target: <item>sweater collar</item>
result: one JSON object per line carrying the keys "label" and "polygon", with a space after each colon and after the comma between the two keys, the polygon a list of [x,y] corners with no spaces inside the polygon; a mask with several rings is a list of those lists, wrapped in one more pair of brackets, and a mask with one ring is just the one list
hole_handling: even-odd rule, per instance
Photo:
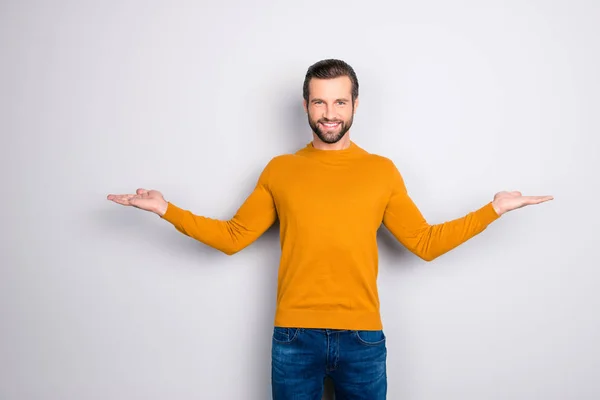
{"label": "sweater collar", "polygon": [[344,149],[338,150],[326,150],[315,148],[312,141],[307,143],[305,147],[297,151],[296,154],[328,162],[334,163],[337,161],[346,161],[364,156],[368,153],[360,147],[354,142],[350,140],[350,146]]}

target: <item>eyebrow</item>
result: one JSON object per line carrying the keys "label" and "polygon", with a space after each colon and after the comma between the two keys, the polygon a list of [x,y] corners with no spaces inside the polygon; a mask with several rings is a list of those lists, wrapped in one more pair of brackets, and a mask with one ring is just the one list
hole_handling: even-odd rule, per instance
{"label": "eyebrow", "polygon": [[[346,98],[339,98],[334,101],[338,102],[336,101],[342,101],[349,102],[350,100]],[[319,98],[315,98],[311,100],[311,104],[313,102],[320,101],[324,101],[324,100]]]}

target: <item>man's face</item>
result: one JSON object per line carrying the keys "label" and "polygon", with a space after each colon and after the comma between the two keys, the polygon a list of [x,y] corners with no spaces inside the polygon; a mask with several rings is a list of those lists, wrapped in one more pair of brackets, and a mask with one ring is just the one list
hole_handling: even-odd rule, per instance
{"label": "man's face", "polygon": [[353,121],[354,111],[358,104],[358,98],[353,105],[352,100],[352,83],[349,77],[343,76],[338,78],[328,79],[320,79],[312,78],[309,83],[309,99],[308,104],[304,100],[304,108],[308,115],[308,121],[311,128],[321,141],[328,143],[336,143],[346,134],[352,125]]}

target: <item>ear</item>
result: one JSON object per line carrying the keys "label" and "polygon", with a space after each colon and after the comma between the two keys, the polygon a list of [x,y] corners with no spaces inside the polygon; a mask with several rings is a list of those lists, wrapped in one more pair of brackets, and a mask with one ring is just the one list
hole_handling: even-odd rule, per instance
{"label": "ear", "polygon": [[307,104],[306,100],[303,100],[303,106],[305,113],[308,113]]}
{"label": "ear", "polygon": [[354,113],[356,113],[356,111],[359,105],[359,98],[357,97],[354,102]]}

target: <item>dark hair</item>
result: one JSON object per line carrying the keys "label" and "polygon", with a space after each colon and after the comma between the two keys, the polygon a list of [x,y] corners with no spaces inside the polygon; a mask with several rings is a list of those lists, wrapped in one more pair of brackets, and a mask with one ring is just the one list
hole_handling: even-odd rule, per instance
{"label": "dark hair", "polygon": [[349,77],[352,83],[352,101],[353,103],[358,96],[359,88],[358,80],[355,72],[351,66],[342,60],[334,59],[326,59],[317,62],[309,67],[303,85],[303,96],[307,103],[309,100],[309,83],[312,78],[325,79],[331,79],[343,76]]}

